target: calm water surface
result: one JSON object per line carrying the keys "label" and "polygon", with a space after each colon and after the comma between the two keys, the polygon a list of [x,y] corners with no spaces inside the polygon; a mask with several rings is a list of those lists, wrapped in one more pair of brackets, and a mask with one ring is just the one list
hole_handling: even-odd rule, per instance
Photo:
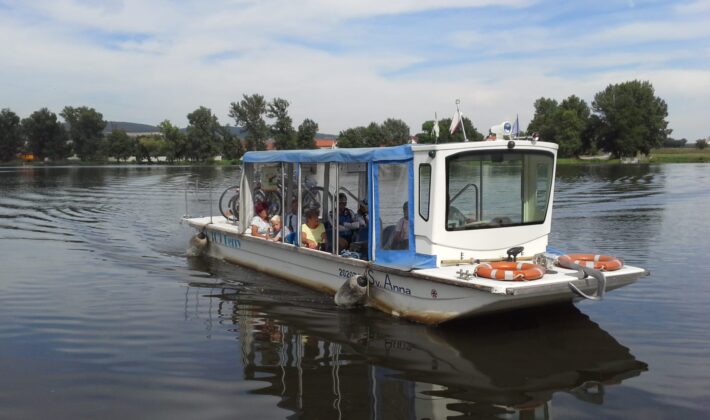
{"label": "calm water surface", "polygon": [[710,164],[657,166],[613,166],[561,167],[558,174],[551,245],[569,251],[595,250],[624,257],[628,263],[648,268],[653,275],[608,295],[602,303],[589,302],[473,320],[442,327],[426,327],[402,321],[368,310],[347,311],[336,308],[330,298],[265,275],[210,259],[188,257],[185,253],[192,232],[178,221],[185,212],[184,185],[198,183],[201,192],[187,195],[191,215],[209,214],[211,186],[215,200],[223,188],[235,183],[234,168],[119,167],[81,168],[0,168],[0,418],[138,418],[359,419],[530,418],[707,418],[710,414],[710,283],[707,256],[710,251]]}

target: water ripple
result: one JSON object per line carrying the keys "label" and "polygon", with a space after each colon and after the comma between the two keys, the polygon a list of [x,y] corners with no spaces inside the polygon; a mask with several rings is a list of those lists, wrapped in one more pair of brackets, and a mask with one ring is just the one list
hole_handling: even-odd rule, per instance
{"label": "water ripple", "polygon": [[[609,294],[602,303],[583,302],[573,307],[483,319],[455,326],[430,328],[404,322],[370,310],[343,311],[334,306],[330,297],[265,275],[214,260],[184,257],[191,231],[177,222],[185,211],[184,185],[200,181],[200,192],[187,194],[188,213],[209,214],[223,188],[235,183],[237,172],[231,168],[149,167],[1,169],[0,174],[0,320],[0,405],[8,418],[196,418],[252,417],[257,418],[412,418],[438,415],[442,417],[558,413],[568,417],[626,417],[643,409],[659,417],[699,418],[708,413],[699,392],[710,379],[706,355],[710,349],[706,306],[710,293],[702,260],[709,247],[710,228],[699,216],[710,204],[708,166],[686,165],[634,165],[619,167],[559,168],[550,244],[571,251],[594,251],[616,255],[653,273],[636,284]],[[585,400],[599,397],[579,391],[595,381],[624,384],[605,388],[601,400],[589,405]],[[415,411],[424,406],[429,414]]]}

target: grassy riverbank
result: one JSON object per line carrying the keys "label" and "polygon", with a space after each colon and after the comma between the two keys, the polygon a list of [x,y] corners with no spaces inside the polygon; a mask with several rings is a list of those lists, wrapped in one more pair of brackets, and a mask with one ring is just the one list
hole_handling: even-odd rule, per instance
{"label": "grassy riverbank", "polygon": [[[710,148],[703,149],[691,148],[663,148],[653,150],[648,157],[642,155],[639,159],[639,163],[706,163],[710,162]],[[620,159],[598,160],[583,160],[575,158],[558,158],[558,164],[563,165],[590,164],[620,164]]]}
{"label": "grassy riverbank", "polygon": [[654,150],[649,157],[649,161],[653,163],[687,163],[710,162],[710,148],[701,149],[693,148],[661,148],[663,149]]}

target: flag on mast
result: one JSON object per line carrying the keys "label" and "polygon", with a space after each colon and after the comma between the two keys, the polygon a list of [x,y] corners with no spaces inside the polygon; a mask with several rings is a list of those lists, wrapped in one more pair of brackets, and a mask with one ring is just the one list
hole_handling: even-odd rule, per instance
{"label": "flag on mast", "polygon": [[511,131],[514,136],[517,137],[520,131],[519,127],[519,123],[518,114],[516,114],[516,119]]}
{"label": "flag on mast", "polygon": [[438,118],[435,112],[435,119],[433,127],[431,131],[431,135],[436,139],[437,141],[440,133],[440,128],[438,122]]}
{"label": "flag on mast", "polygon": [[459,125],[462,121],[462,117],[460,112],[461,111],[457,109],[452,118],[450,129],[450,134],[452,134],[453,135],[456,131]]}

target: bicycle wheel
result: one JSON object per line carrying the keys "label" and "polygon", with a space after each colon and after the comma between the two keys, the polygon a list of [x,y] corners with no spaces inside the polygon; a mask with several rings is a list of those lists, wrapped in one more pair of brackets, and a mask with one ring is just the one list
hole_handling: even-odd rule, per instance
{"label": "bicycle wheel", "polygon": [[240,190],[238,185],[227,188],[221,195],[219,201],[219,209],[221,214],[227,219],[231,221],[235,221],[239,219],[239,202]]}
{"label": "bicycle wheel", "polygon": [[266,194],[266,201],[268,205],[268,212],[269,216],[280,215],[281,211],[281,203],[282,199],[281,194],[277,191],[271,191]]}
{"label": "bicycle wheel", "polygon": [[322,206],[322,195],[323,187],[314,187],[309,189],[304,190],[302,196],[302,209],[319,208]]}
{"label": "bicycle wheel", "polygon": [[265,192],[260,188],[258,188],[254,191],[253,198],[254,203],[261,202],[267,202],[267,196]]}

